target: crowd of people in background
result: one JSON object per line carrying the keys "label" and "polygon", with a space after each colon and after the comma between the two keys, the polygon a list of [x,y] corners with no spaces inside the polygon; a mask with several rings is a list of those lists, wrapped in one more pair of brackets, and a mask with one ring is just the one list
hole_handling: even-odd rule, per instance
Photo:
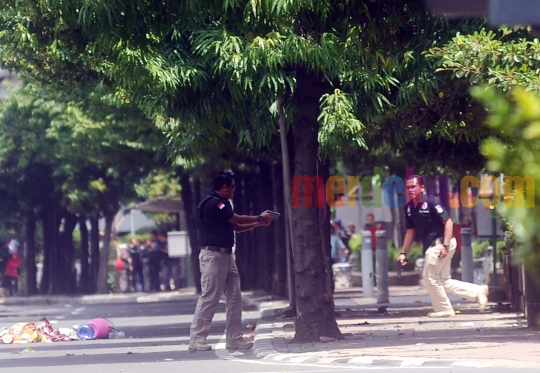
{"label": "crowd of people in background", "polygon": [[142,244],[138,239],[134,239],[128,244],[119,244],[117,250],[117,257],[115,262],[116,278],[116,287],[115,292],[153,292],[177,290],[181,288],[180,267],[180,258],[169,257],[168,250],[168,240],[166,232],[159,232],[156,230],[151,230],[149,239]]}
{"label": "crowd of people in background", "polygon": [[[356,232],[356,227],[354,223],[350,222],[347,224],[347,228],[344,227],[340,219],[330,220],[331,230],[331,254],[332,264],[341,263],[348,263],[353,265],[357,265],[362,245],[362,236]],[[376,222],[373,213],[367,214],[364,229],[372,231],[372,244],[376,242],[375,237],[375,231],[377,230],[384,229],[384,227],[380,222]]]}
{"label": "crowd of people in background", "polygon": [[361,245],[361,237],[356,232],[356,227],[353,223],[349,223],[346,229],[342,224],[341,220],[337,219],[331,221],[331,255],[332,263],[347,263],[351,261],[358,252]]}

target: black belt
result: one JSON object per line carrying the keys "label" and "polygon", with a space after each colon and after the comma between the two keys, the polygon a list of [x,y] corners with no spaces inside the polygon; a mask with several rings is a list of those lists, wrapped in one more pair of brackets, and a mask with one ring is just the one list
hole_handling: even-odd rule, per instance
{"label": "black belt", "polygon": [[228,254],[232,254],[232,248],[227,248],[215,246],[204,246],[200,248],[206,250],[207,250],[215,252],[225,253]]}

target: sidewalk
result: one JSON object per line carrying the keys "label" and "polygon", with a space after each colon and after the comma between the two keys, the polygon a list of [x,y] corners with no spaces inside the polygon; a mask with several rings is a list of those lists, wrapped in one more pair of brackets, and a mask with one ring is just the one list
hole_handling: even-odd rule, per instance
{"label": "sidewalk", "polygon": [[294,318],[286,318],[278,311],[288,307],[288,302],[280,300],[269,300],[264,297],[247,296],[248,303],[256,304],[262,312],[255,333],[254,355],[259,358],[286,362],[354,365],[359,366],[446,366],[540,368],[540,353],[539,349],[540,333],[528,329],[524,315],[505,311],[499,312],[492,302],[486,313],[477,312],[477,304],[465,301],[458,297],[450,297],[455,308],[461,312],[454,319],[430,319],[425,315],[432,310],[427,292],[422,286],[407,287],[390,287],[390,301],[385,312],[374,298],[363,298],[361,288],[336,290],[335,301],[336,320],[345,339],[322,343],[292,343],[295,331]]}

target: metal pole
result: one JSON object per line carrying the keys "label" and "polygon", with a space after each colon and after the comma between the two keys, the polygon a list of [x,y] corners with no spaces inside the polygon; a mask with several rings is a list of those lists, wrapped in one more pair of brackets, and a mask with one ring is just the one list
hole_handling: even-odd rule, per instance
{"label": "metal pole", "polygon": [[495,215],[494,208],[495,207],[491,206],[492,222],[492,236],[493,258],[493,286],[497,286],[497,250],[496,246],[497,242],[497,224]]}
{"label": "metal pole", "polygon": [[382,230],[376,230],[377,250],[376,254],[377,262],[377,270],[376,274],[377,280],[377,286],[378,294],[377,303],[389,303],[388,276],[388,253],[386,245],[387,245],[387,238],[386,231]]}
{"label": "metal pole", "polygon": [[462,240],[461,255],[462,281],[474,283],[474,272],[472,244],[472,232],[471,228],[462,228],[461,231]]}
{"label": "metal pole", "polygon": [[287,277],[287,288],[289,304],[294,310],[296,307],[296,300],[294,282],[294,259],[293,248],[294,244],[293,223],[293,215],[291,203],[291,184],[290,165],[287,138],[287,131],[283,109],[283,98],[280,93],[278,96],[278,107],[279,117],[278,119],[280,131],[280,137],[282,160],[282,167],[284,190],[284,199],[287,227],[286,232],[287,236],[286,243]]}
{"label": "metal pole", "polygon": [[363,295],[365,297],[373,297],[374,293],[373,254],[371,236],[371,232],[367,230],[362,232],[361,264],[362,281]]}

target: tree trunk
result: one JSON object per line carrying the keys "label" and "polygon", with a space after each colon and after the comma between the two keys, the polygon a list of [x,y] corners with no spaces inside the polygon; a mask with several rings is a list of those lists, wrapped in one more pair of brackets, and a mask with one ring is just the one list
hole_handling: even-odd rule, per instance
{"label": "tree trunk", "polygon": [[525,272],[525,312],[529,328],[536,330],[540,330],[540,289],[539,282],[537,278],[536,274],[531,274],[527,269]]}
{"label": "tree trunk", "polygon": [[190,180],[190,175],[182,170],[178,171],[181,188],[181,196],[184,206],[184,212],[186,220],[186,226],[188,234],[191,251],[191,263],[187,263],[187,265],[191,265],[194,284],[199,295],[201,292],[201,276],[198,258],[200,248],[197,230],[198,228],[198,221],[196,208],[198,204],[198,200],[194,198]]}
{"label": "tree trunk", "polygon": [[27,217],[26,224],[25,234],[26,248],[25,263],[26,271],[26,294],[30,296],[37,294],[37,281],[36,274],[37,276],[36,257],[35,235],[36,227],[36,219],[33,212]]}
{"label": "tree trunk", "polygon": [[90,271],[89,266],[89,234],[85,216],[81,216],[78,221],[81,238],[80,255],[80,263],[81,269],[79,281],[79,291],[84,294],[89,292],[91,283]]}
{"label": "tree trunk", "polygon": [[97,286],[97,294],[106,294],[109,292],[108,281],[108,265],[110,248],[112,228],[114,217],[114,213],[107,213],[105,216],[105,229],[103,241],[103,246],[100,252],[99,268]]}
{"label": "tree trunk", "polygon": [[100,240],[99,229],[99,218],[97,215],[90,218],[91,228],[90,234],[91,254],[90,279],[91,278],[90,288],[89,289],[91,293],[95,293],[97,290],[97,285],[99,269],[99,260],[100,256],[99,247]]}
{"label": "tree trunk", "polygon": [[43,272],[40,287],[40,292],[45,294],[50,293],[56,294],[60,286],[58,276],[60,269],[60,256],[58,250],[58,233],[60,222],[56,205],[52,200],[43,206],[40,216],[42,222],[43,232],[43,243],[44,251]]}
{"label": "tree trunk", "polygon": [[78,219],[76,215],[66,211],[64,214],[64,224],[62,233],[59,236],[59,257],[60,270],[58,274],[58,292],[65,294],[73,294],[77,292],[76,276],[76,272],[74,264],[74,256],[73,233],[74,230],[77,225]]}
{"label": "tree trunk", "polygon": [[[200,276],[201,278],[200,269],[199,257],[200,251],[200,243],[198,237],[200,237],[200,224],[197,217],[196,221],[197,229],[196,238],[194,242],[195,246],[194,249],[192,245],[192,254],[191,261],[196,283],[195,284],[197,288],[197,292],[201,294],[200,281]],[[201,186],[201,182],[200,178],[197,178],[194,183],[195,199],[197,205],[202,199]],[[194,205],[194,213],[197,214],[197,206]]]}
{"label": "tree trunk", "polygon": [[[325,336],[343,339],[334,317],[334,304],[332,290],[328,285],[325,262],[323,253],[328,243],[323,241],[322,231],[326,222],[321,222],[321,208],[307,207],[303,204],[293,210],[293,223],[294,235],[293,252],[297,313],[295,342],[318,342],[321,336]],[[319,100],[323,93],[323,78],[298,66],[296,74],[297,84],[295,94],[297,109],[294,139],[295,148],[294,167],[295,176],[307,176],[311,178],[317,176],[318,138],[318,130]],[[316,187],[316,199],[319,187]]]}

